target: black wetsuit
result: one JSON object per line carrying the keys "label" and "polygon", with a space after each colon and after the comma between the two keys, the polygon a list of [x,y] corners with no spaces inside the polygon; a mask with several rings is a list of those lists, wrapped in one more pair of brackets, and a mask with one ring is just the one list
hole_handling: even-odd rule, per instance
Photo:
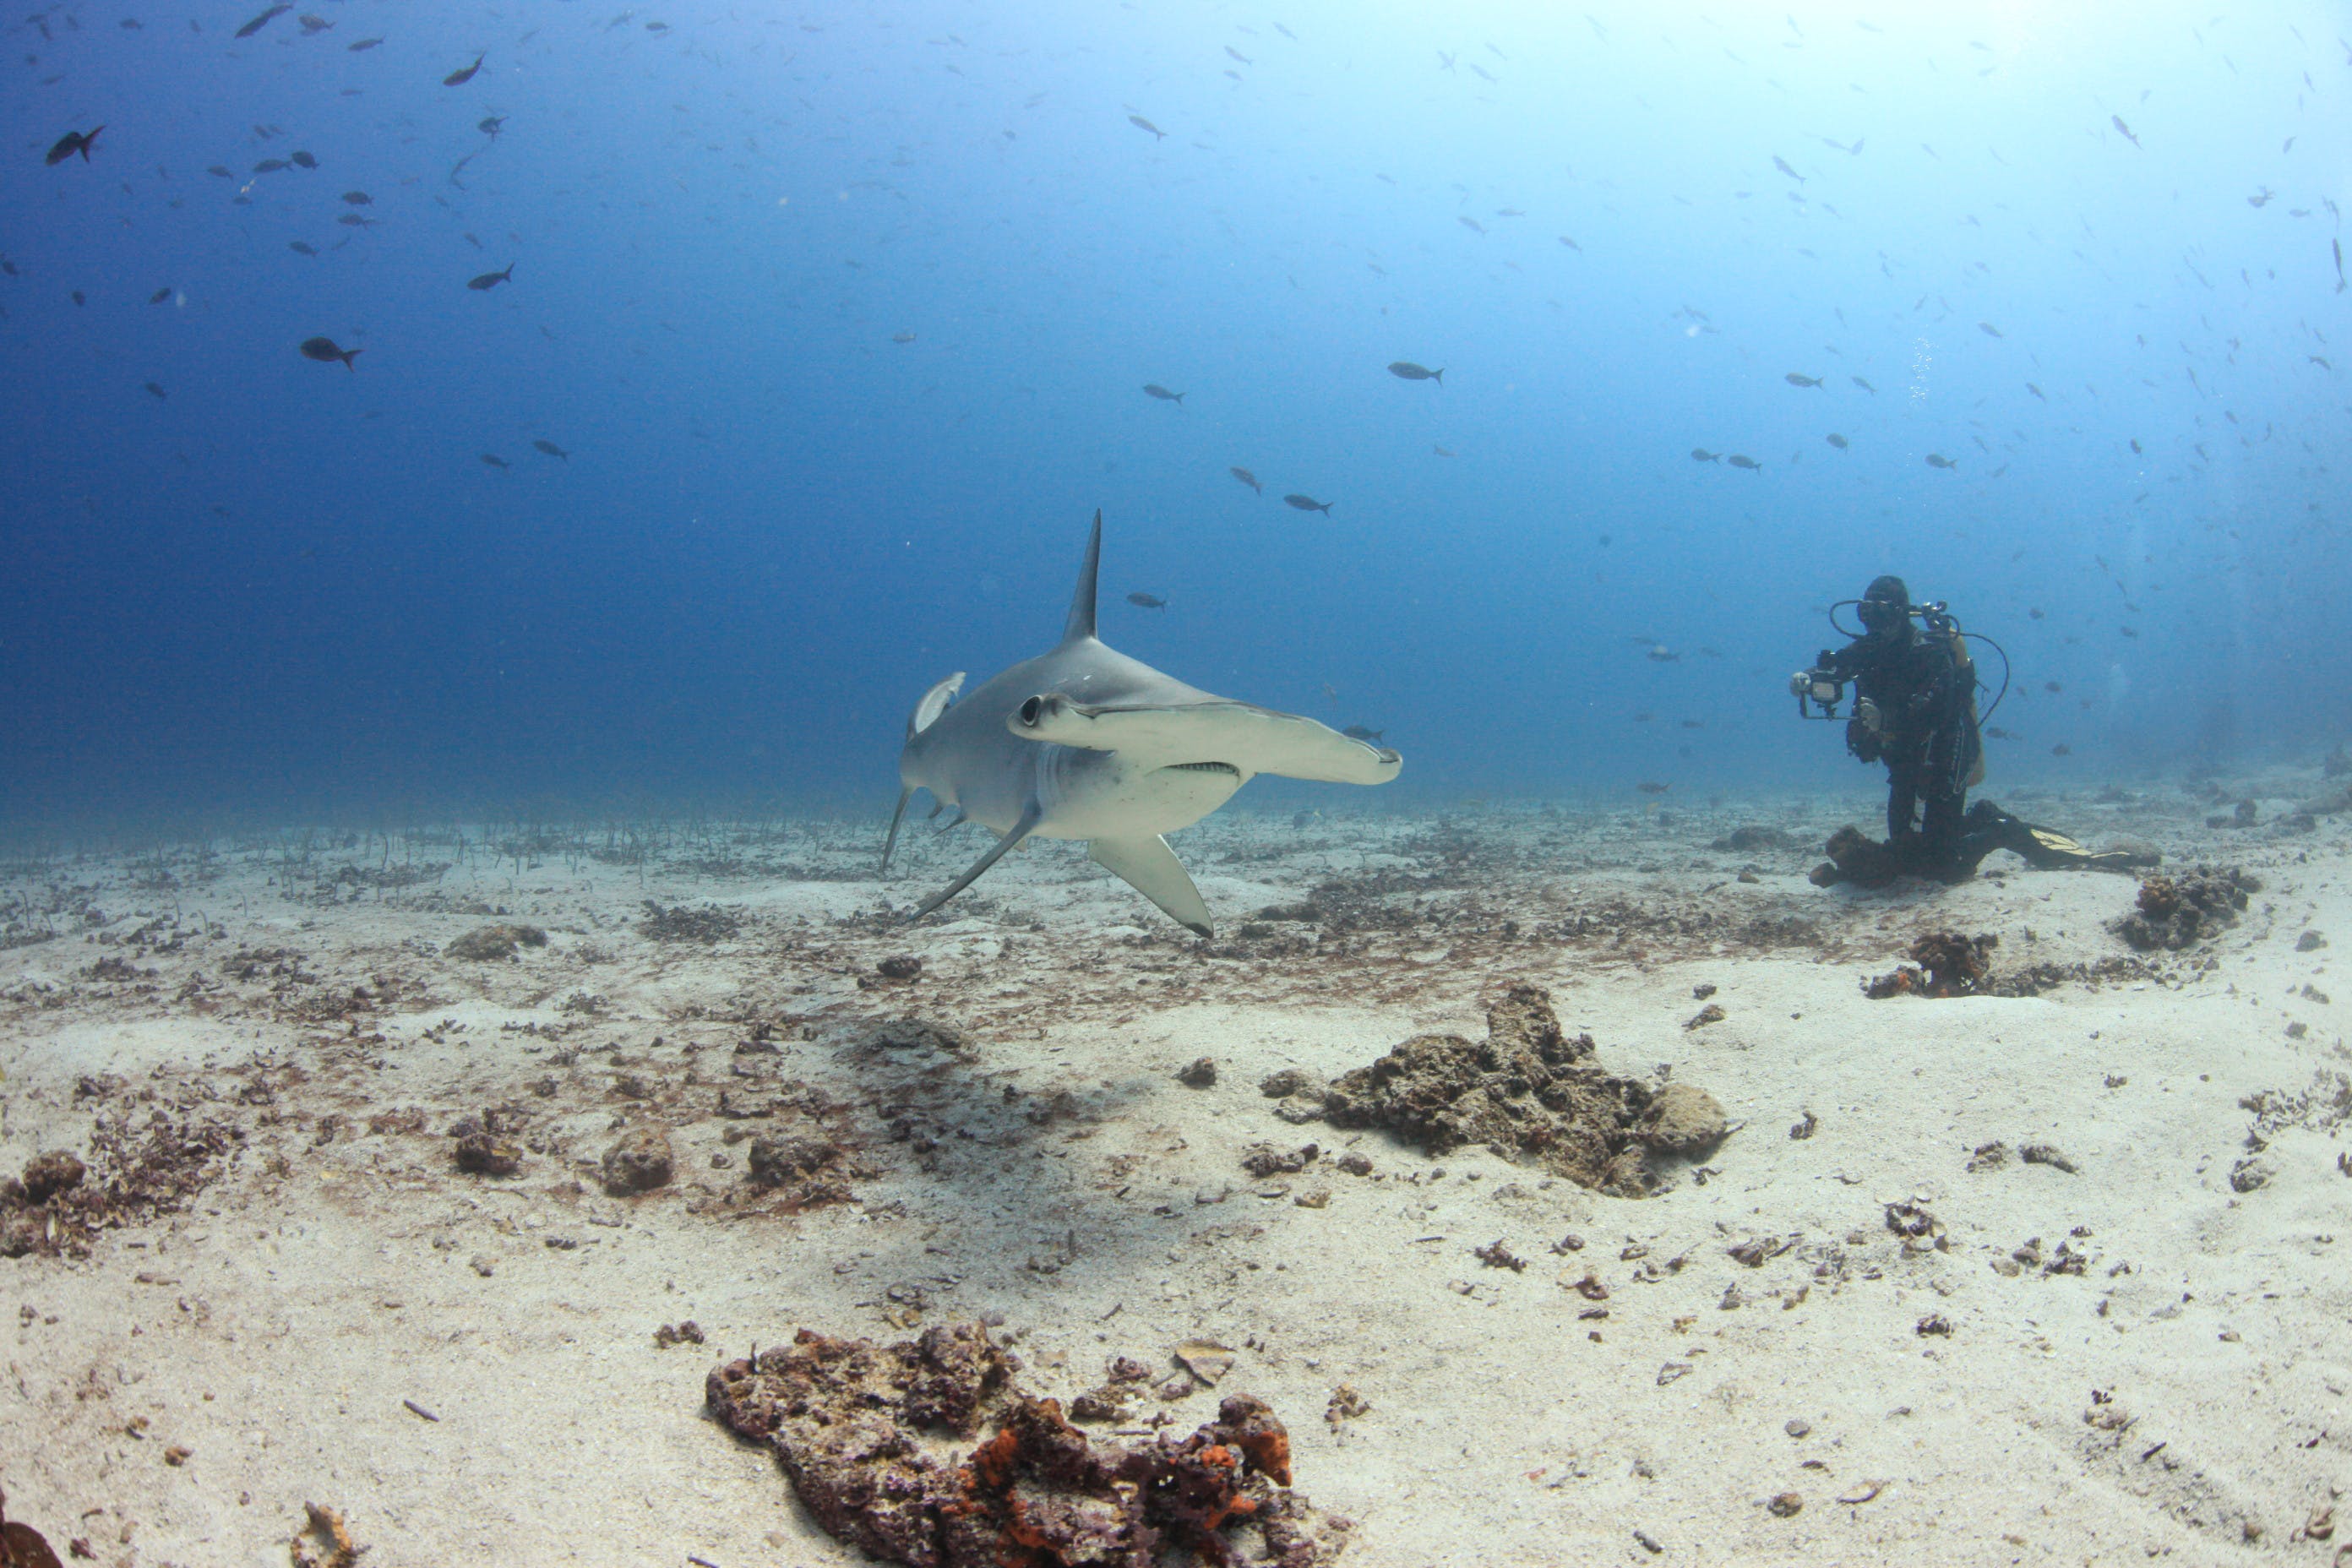
{"label": "black wetsuit", "polygon": [[1906,617],[1893,626],[1861,636],[1843,649],[1822,651],[1818,667],[1854,685],[1857,701],[1873,704],[1881,721],[1875,731],[1858,716],[1847,727],[1848,750],[1865,762],[1884,760],[1889,771],[1888,843],[1905,871],[1959,879],[1994,846],[1966,845],[1965,796],[1982,749],[1972,710],[1974,671],[1958,663],[1948,633],[1923,632]]}

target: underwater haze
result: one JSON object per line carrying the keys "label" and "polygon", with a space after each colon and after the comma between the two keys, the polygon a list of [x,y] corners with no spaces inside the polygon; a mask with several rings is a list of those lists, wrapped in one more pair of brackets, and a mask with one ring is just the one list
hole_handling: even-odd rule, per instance
{"label": "underwater haze", "polygon": [[1105,514],[1103,637],[1195,686],[1381,733],[1406,770],[1369,805],[1267,779],[1243,804],[1378,809],[1408,801],[1869,787],[1830,725],[1798,723],[1787,675],[1841,641],[1825,611],[1890,571],[2007,652],[1989,794],[2318,752],[2347,728],[2345,453],[2352,335],[2340,209],[2352,196],[2352,22],[2342,5],[1805,6],[924,4],[750,7],[688,0],[529,0],[492,6],[72,0],[8,20],[0,174],[0,815],[15,829],[218,816],[815,805],[887,812],[908,710],[950,670],[984,678],[1055,640],[1095,509]]}

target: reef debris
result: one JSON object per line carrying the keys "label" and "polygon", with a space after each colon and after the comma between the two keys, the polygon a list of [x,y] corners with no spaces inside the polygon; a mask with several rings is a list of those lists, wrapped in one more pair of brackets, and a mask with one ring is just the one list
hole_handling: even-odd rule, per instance
{"label": "reef debris", "polygon": [[1531,1164],[1615,1195],[1645,1196],[1656,1184],[1647,1156],[1653,1152],[1701,1153],[1724,1137],[1727,1124],[1720,1106],[1700,1088],[1676,1082],[1657,1089],[1641,1080],[1612,1076],[1599,1066],[1591,1036],[1565,1037],[1545,989],[1522,984],[1511,985],[1489,1005],[1487,1039],[1477,1044],[1455,1035],[1421,1035],[1404,1041],[1379,1060],[1340,1077],[1320,1095],[1321,1114],[1335,1127],[1388,1129],[1430,1154],[1441,1154],[1465,1145],[1484,1145],[1508,1161]]}
{"label": "reef debris", "polygon": [[2248,904],[2251,894],[2261,891],[2261,882],[2236,867],[2216,868],[2199,866],[2178,875],[2150,877],[2140,882],[2134,909],[2117,921],[2113,929],[2127,943],[2139,951],[2182,950],[2205,941],[2233,923]]}
{"label": "reef debris", "polygon": [[242,1130],[226,1123],[170,1117],[158,1109],[143,1121],[101,1117],[90,1135],[88,1162],[69,1151],[55,1150],[35,1154],[17,1178],[0,1177],[0,1258],[86,1254],[89,1241],[100,1231],[141,1223],[177,1210],[220,1174],[245,1135]]}
{"label": "reef debris", "polygon": [[1991,975],[1990,954],[1999,941],[1992,933],[1969,936],[1946,931],[1925,933],[1916,939],[1910,950],[1911,963],[1863,983],[1864,994],[1874,1000],[1906,994],[1944,998],[1977,994]]}
{"label": "reef debris", "polygon": [[1048,1568],[1075,1564],[1162,1563],[1183,1552],[1201,1562],[1263,1568],[1318,1568],[1335,1560],[1349,1526],[1292,1491],[1287,1431],[1262,1402],[1240,1394],[1223,1400],[1216,1418],[1186,1436],[1129,1447],[1095,1441],[1065,1420],[1059,1402],[1028,1395],[1016,1384],[1022,1363],[976,1322],[931,1325],[917,1340],[884,1345],[800,1330],[790,1343],[714,1367],[705,1384],[709,1409],[740,1436],[774,1450],[802,1502],[826,1533],[881,1559],[921,1568]]}
{"label": "reef debris", "polygon": [[451,941],[445,951],[448,956],[477,962],[493,962],[514,958],[521,947],[544,948],[548,941],[545,931],[535,926],[515,923],[498,923],[481,926]]}

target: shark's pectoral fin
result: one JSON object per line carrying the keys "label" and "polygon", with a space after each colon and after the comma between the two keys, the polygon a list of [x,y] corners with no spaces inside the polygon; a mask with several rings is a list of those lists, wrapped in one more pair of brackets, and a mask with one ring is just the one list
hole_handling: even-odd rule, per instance
{"label": "shark's pectoral fin", "polygon": [[1013,828],[986,851],[971,867],[946,889],[922,903],[908,917],[910,921],[929,914],[959,894],[988,870],[998,859],[1026,838],[1043,816],[1042,807],[1033,800],[1025,808]]}
{"label": "shark's pectoral fin", "polygon": [[1115,752],[1142,766],[1162,766],[1211,762],[1228,763],[1244,774],[1269,773],[1301,779],[1370,785],[1390,782],[1401,772],[1399,752],[1350,739],[1309,718],[1226,700],[1169,705],[1087,705],[1055,692],[1031,698],[1007,718],[1008,728],[1026,739]]}
{"label": "shark's pectoral fin", "polygon": [[1190,876],[1162,837],[1155,836],[1132,839],[1095,838],[1089,845],[1090,858],[1122,879],[1180,923],[1203,938],[1213,935],[1210,913]]}
{"label": "shark's pectoral fin", "polygon": [[958,671],[934,684],[919,701],[909,716],[907,727],[907,739],[911,740],[936,721],[952,703],[965,681],[967,672]]}

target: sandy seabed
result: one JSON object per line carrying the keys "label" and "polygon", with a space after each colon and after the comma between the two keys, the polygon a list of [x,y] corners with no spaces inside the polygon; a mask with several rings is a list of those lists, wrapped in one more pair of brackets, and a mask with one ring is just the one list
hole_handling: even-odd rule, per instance
{"label": "sandy seabed", "polygon": [[[1029,1389],[1070,1400],[1123,1354],[1151,1369],[1137,1423],[1187,1434],[1242,1391],[1288,1426],[1297,1490],[1349,1521],[1348,1564],[2326,1562],[2352,1531],[2329,1511],[2352,1470],[2352,1104],[2327,939],[2352,940],[2351,820],[2291,816],[2319,781],[2288,772],[2231,787],[2154,783],[2008,804],[2095,843],[2127,837],[2261,880],[2237,923],[2180,951],[2135,952],[2113,930],[2137,891],[2127,877],[2033,872],[2004,855],[1963,888],[1815,889],[1805,877],[1831,827],[1873,817],[1872,799],[1636,810],[1527,806],[1359,816],[1227,812],[1175,838],[1220,924],[1195,940],[1066,845],[1034,846],[924,924],[892,919],[971,859],[982,838],[919,833],[887,883],[874,879],[879,823],[827,820],[268,834],[114,853],[17,854],[0,871],[0,1173],[67,1150],[89,1173],[0,1231],[0,1477],[9,1513],[105,1564],[284,1564],[310,1502],[340,1510],[370,1563],[833,1564],[865,1561],[816,1529],[770,1453],[734,1438],[704,1406],[709,1370],[805,1329],[887,1342],[977,1318],[1019,1353]],[[1652,1196],[1610,1196],[1477,1146],[1431,1154],[1386,1131],[1291,1121],[1260,1082],[1287,1068],[1334,1079],[1430,1030],[1482,1038],[1487,1004],[1516,983],[1539,985],[1610,1073],[1703,1086],[1732,1124],[1703,1154],[1656,1159]],[[1923,933],[1995,934],[1991,979],[2032,994],[1864,998]],[[608,1188],[607,1150],[668,1142],[671,1179],[635,1196]],[[1234,1352],[1213,1390],[1171,1358],[1196,1338]],[[1314,1142],[1304,1169],[1253,1177],[1244,1155]]]}

